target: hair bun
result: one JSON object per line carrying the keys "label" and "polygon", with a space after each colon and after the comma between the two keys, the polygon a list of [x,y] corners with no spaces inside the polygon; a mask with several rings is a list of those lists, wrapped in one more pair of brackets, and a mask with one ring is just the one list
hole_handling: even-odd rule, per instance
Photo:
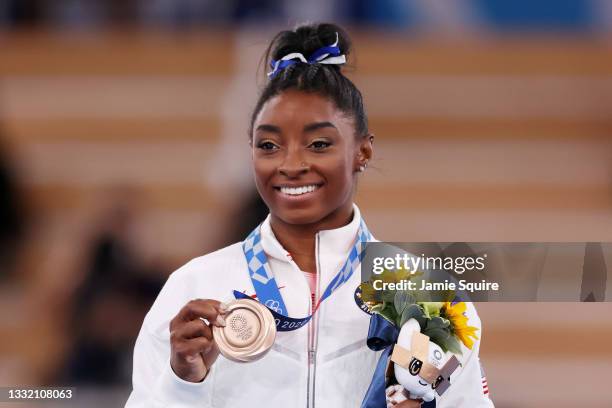
{"label": "hair bun", "polygon": [[[334,24],[328,23],[318,23],[316,24],[308,24],[297,26],[293,31],[282,31],[273,39],[268,49],[267,60],[278,60],[291,53],[300,53],[307,58],[316,51],[323,47],[331,45],[338,39],[338,46],[341,52],[348,58],[351,48],[351,42],[346,32],[340,27]],[[340,71],[341,65],[333,65]]]}
{"label": "hair bun", "polygon": [[251,116],[249,135],[253,138],[253,128],[258,114],[269,99],[284,92],[293,89],[302,92],[317,94],[334,103],[337,109],[354,119],[355,135],[363,137],[369,134],[367,120],[361,93],[350,79],[343,74],[341,67],[346,64],[348,55],[351,50],[351,42],[345,31],[335,24],[319,23],[298,26],[294,30],[282,31],[275,36],[266,50],[264,61],[273,69],[266,74],[269,79],[263,88]]}

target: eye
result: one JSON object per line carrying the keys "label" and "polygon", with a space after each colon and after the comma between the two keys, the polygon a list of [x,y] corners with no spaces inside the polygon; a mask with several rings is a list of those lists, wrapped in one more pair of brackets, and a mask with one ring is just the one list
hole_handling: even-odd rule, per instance
{"label": "eye", "polygon": [[263,150],[266,151],[272,151],[278,149],[278,146],[272,142],[270,141],[261,141],[257,146],[258,148]]}
{"label": "eye", "polygon": [[443,380],[444,379],[441,375],[437,377],[437,378],[432,385],[432,389],[434,389],[435,390],[440,384]]}
{"label": "eye", "polygon": [[316,140],[312,142],[309,147],[310,147],[314,150],[318,151],[323,150],[332,145],[331,144],[331,143],[324,140]]}
{"label": "eye", "polygon": [[409,365],[408,370],[413,376],[418,374],[419,373],[421,369],[423,364],[421,360],[418,359],[413,357]]}

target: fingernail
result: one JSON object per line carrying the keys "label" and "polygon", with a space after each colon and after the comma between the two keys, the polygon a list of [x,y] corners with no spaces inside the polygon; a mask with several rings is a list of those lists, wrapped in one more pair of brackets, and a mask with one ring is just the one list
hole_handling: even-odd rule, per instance
{"label": "fingernail", "polygon": [[217,315],[217,317],[215,321],[216,325],[217,325],[221,327],[225,327],[226,325],[225,319],[220,315]]}
{"label": "fingernail", "polygon": [[228,309],[228,308],[227,304],[223,303],[220,303],[218,308],[221,313],[226,313]]}

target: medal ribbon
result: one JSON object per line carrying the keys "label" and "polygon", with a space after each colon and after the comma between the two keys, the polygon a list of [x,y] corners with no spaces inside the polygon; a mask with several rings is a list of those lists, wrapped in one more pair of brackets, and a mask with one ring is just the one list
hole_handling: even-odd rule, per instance
{"label": "medal ribbon", "polygon": [[[359,228],[355,242],[349,253],[348,258],[326,288],[309,316],[302,318],[292,318],[287,316],[287,310],[269,265],[267,257],[261,244],[260,225],[252,231],[243,243],[243,250],[247,263],[250,277],[256,292],[258,300],[270,310],[275,319],[278,332],[295,330],[307,324],[318,309],[321,303],[350,278],[359,265],[363,257],[366,244],[372,237],[364,221],[361,219]],[[234,295],[237,299],[252,297],[234,290]]]}

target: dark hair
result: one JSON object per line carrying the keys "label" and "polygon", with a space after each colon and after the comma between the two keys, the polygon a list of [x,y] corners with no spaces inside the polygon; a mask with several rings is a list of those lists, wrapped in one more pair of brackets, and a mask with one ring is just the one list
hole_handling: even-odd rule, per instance
{"label": "dark hair", "polygon": [[[268,82],[261,92],[252,114],[249,129],[249,137],[252,138],[253,126],[256,118],[263,106],[268,100],[284,91],[291,89],[319,94],[332,100],[337,108],[354,119],[356,134],[360,136],[368,135],[368,124],[361,93],[350,79],[344,76],[341,70],[341,65],[313,63],[309,64],[298,62],[282,70]],[[264,61],[268,69],[270,60],[278,60],[288,54],[296,52],[307,58],[319,48],[333,44],[338,36],[338,45],[340,52],[348,58],[351,48],[350,38],[342,28],[334,24],[324,23],[297,26],[293,31],[282,31],[274,37],[267,49]]]}

